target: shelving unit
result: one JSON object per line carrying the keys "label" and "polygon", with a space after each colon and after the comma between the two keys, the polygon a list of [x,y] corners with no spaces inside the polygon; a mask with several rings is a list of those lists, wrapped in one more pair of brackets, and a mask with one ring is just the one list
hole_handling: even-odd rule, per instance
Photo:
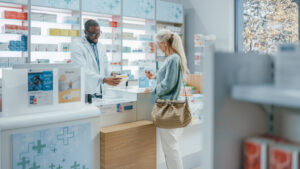
{"label": "shelving unit", "polygon": [[[28,30],[24,34],[28,35],[27,51],[21,52],[0,51],[0,57],[10,57],[29,58],[25,62],[64,63],[70,61],[70,43],[76,38],[83,37],[83,26],[86,19],[91,18],[100,21],[100,25],[104,35],[100,38],[100,42],[106,47],[111,69],[118,72],[124,71],[127,73],[131,72],[135,79],[138,79],[139,67],[144,67],[145,63],[138,64],[140,60],[150,60],[148,65],[153,64],[152,70],[156,71],[158,64],[154,62],[158,60],[153,34],[162,27],[175,31],[180,28],[181,32],[177,32],[183,37],[184,32],[183,13],[182,5],[173,3],[166,3],[159,0],[105,0],[101,1],[85,0],[54,0],[50,1],[42,0],[0,0],[0,13],[8,9],[21,12],[27,12],[29,20],[22,20],[11,18],[6,18],[0,17],[1,24],[14,24],[27,26]],[[8,37],[3,39],[19,40],[21,35],[14,33],[9,34],[0,32],[0,37]],[[131,47],[130,53],[127,51],[123,52],[124,47]],[[125,33],[133,33],[131,38],[125,36],[130,35]],[[111,26],[112,21],[117,25],[117,27]],[[162,3],[163,9],[158,4]],[[67,30],[75,30],[71,32]],[[1,64],[2,66],[7,64]]]}
{"label": "shelving unit", "polygon": [[[222,169],[243,168],[243,144],[246,139],[268,133],[283,137],[296,142],[300,142],[299,131],[299,95],[300,91],[298,89],[284,88],[275,86],[273,76],[274,69],[271,57],[266,55],[235,53],[226,53],[214,52],[213,46],[205,50],[204,61],[204,106],[204,113],[205,123],[203,123],[204,135],[202,162],[201,168],[214,169]],[[270,123],[273,123],[274,129],[270,128]],[[269,114],[273,114],[272,118]]]}
{"label": "shelving unit", "polygon": [[136,18],[128,17],[123,17],[122,42],[123,46],[122,50],[123,70],[126,71],[130,71],[132,75],[133,75],[135,79],[139,77],[139,71],[140,73],[144,70],[139,70],[143,65],[145,61],[149,62],[146,64],[152,64],[155,69],[155,49],[154,44],[155,24],[154,20]]}
{"label": "shelving unit", "polygon": [[255,103],[258,104],[271,105],[275,105],[285,107],[295,108],[299,109],[300,107],[300,90],[294,89],[279,88],[272,84],[260,84],[258,85],[234,85],[231,92],[232,98],[237,100]]}
{"label": "shelving unit", "polygon": [[[110,70],[112,70],[115,72],[121,72],[122,70],[122,57],[121,48],[122,44],[121,37],[121,17],[117,15],[111,15],[95,13],[87,12],[83,12],[82,17],[82,30],[84,30],[84,24],[88,19],[92,19],[96,20],[100,24],[100,28],[102,32],[102,34],[100,37],[100,43],[106,48],[106,52],[108,59],[110,67]],[[84,34],[83,31],[82,34]]]}
{"label": "shelving unit", "polygon": [[39,63],[41,59],[45,60],[49,60],[49,63],[64,63],[68,62],[71,58],[70,51],[70,45],[72,41],[76,38],[80,37],[80,10],[66,9],[61,9],[45,7],[37,6],[31,6],[31,11],[30,15],[31,19],[31,50],[30,54],[31,58],[31,62],[35,62]]}
{"label": "shelving unit", "polygon": [[0,59],[1,68],[9,67],[13,63],[9,61],[15,61],[18,63],[25,63],[26,59],[28,56],[27,50],[28,40],[28,18],[27,20],[28,9],[27,5],[23,4],[0,2],[0,25],[1,29],[0,34]]}

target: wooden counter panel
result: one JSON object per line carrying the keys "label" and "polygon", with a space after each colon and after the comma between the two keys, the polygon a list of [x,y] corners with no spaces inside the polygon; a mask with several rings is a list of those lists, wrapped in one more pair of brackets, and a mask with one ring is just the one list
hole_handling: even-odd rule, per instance
{"label": "wooden counter panel", "polygon": [[136,121],[138,122],[129,123],[108,127],[102,128],[100,131],[100,161],[101,169],[156,169],[156,129],[153,124],[149,121]]}

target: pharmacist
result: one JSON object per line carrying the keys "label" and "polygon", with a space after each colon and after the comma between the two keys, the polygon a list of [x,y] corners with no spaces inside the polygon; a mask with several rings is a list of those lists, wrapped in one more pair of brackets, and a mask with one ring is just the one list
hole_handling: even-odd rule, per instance
{"label": "pharmacist", "polygon": [[109,67],[107,58],[106,51],[103,45],[98,42],[99,37],[101,36],[101,32],[99,24],[94,20],[87,20],[84,26],[84,30],[85,36],[80,39],[74,41],[71,46],[71,55],[72,63],[80,66],[85,69],[86,82],[85,83],[86,90],[86,94],[93,94],[102,92],[101,89],[103,83],[113,86],[115,86],[119,84],[122,79],[110,76]]}

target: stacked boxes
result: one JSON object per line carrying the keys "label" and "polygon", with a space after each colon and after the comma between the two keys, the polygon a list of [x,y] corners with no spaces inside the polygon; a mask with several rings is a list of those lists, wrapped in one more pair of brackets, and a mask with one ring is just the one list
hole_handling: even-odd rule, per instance
{"label": "stacked boxes", "polygon": [[61,43],[61,51],[64,52],[69,52],[70,50],[70,45],[71,47],[70,43]]}
{"label": "stacked boxes", "polygon": [[13,40],[9,41],[9,50],[12,51],[27,51],[27,36],[23,35],[21,37],[21,41],[15,41]]}
{"label": "stacked boxes", "polygon": [[136,38],[135,38],[133,33],[125,32],[123,32],[122,37],[123,35],[123,39],[127,39],[136,40]]}
{"label": "stacked boxes", "polygon": [[68,24],[78,24],[78,17],[67,16],[63,18],[63,23]]}
{"label": "stacked boxes", "polygon": [[27,26],[21,26],[15,25],[5,24],[3,27],[3,31],[4,33],[13,34],[24,34],[26,35],[28,31],[27,32],[28,28]]}
{"label": "stacked boxes", "polygon": [[271,136],[258,136],[260,137],[255,137],[247,139],[244,143],[244,168],[247,169],[299,169],[300,146],[297,144],[285,139],[277,137]]}
{"label": "stacked boxes", "polygon": [[9,43],[0,43],[0,51],[9,51]]}
{"label": "stacked boxes", "polygon": [[50,28],[49,31],[49,35],[54,36],[70,36],[74,37],[79,36],[79,32],[78,30],[66,29],[62,29]]}
{"label": "stacked boxes", "polygon": [[4,11],[4,18],[9,19],[14,19],[23,20],[27,20],[27,13],[23,12],[8,11]]}
{"label": "stacked boxes", "polygon": [[41,35],[41,28],[39,27],[31,27],[31,34],[34,35]]}

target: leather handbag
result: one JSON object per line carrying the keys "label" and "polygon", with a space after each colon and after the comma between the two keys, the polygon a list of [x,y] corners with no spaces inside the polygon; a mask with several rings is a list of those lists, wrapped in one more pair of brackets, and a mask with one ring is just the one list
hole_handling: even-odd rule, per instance
{"label": "leather handbag", "polygon": [[185,85],[184,87],[185,97],[185,101],[170,100],[166,100],[158,99],[155,104],[152,111],[152,120],[155,126],[161,128],[169,129],[176,128],[181,128],[185,127],[189,124],[190,124],[192,118],[191,115],[185,88]]}

